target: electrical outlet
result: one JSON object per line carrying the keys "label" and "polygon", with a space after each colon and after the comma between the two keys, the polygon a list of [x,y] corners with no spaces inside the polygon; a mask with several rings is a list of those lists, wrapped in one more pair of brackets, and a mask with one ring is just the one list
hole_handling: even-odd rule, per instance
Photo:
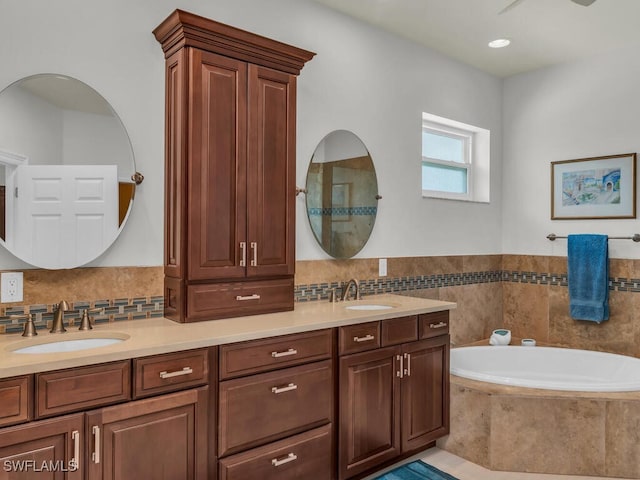
{"label": "electrical outlet", "polygon": [[379,261],[379,277],[383,277],[387,276],[387,259],[385,258],[380,258]]}
{"label": "electrical outlet", "polygon": [[0,303],[20,302],[23,301],[23,272],[5,272],[0,274]]}

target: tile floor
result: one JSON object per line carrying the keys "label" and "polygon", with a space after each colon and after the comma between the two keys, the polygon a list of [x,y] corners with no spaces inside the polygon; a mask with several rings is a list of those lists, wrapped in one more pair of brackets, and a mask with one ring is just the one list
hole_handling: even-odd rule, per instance
{"label": "tile floor", "polygon": [[[456,477],[460,480],[625,480],[619,478],[613,479],[609,477],[580,476],[558,475],[527,473],[505,472],[492,471],[468,461],[441,449],[435,447],[407,460],[403,463],[418,459],[422,460]],[[396,465],[364,480],[370,480],[399,465]]]}

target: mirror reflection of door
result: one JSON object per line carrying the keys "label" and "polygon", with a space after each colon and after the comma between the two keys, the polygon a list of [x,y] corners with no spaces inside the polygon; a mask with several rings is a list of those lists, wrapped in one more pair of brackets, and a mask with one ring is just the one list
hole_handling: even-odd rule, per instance
{"label": "mirror reflection of door", "polygon": [[[27,263],[43,268],[71,268],[86,264],[101,255],[113,242],[123,227],[130,212],[136,185],[130,177],[136,172],[130,140],[122,123],[107,101],[88,85],[69,77],[51,74],[42,74],[21,79],[0,92],[0,212],[0,235],[7,249]],[[55,173],[57,166],[63,172],[78,166],[78,180],[73,180],[65,173]],[[64,205],[58,221],[50,211],[55,205]],[[41,167],[46,174],[27,174],[28,169]],[[16,173],[22,166],[29,166],[19,175],[21,186],[17,185]],[[60,253],[75,244],[75,255]],[[102,202],[107,202],[98,210],[87,213],[87,208],[97,207]],[[54,201],[57,187],[65,195]],[[35,195],[30,202],[26,200],[27,189]],[[76,238],[72,240],[68,238],[70,230],[75,231]],[[54,180],[45,180],[49,178],[61,178],[59,187]],[[100,171],[108,165],[109,173]],[[14,197],[16,185],[20,196]],[[95,215],[105,216],[100,221]]]}
{"label": "mirror reflection of door", "polygon": [[15,192],[11,199],[13,204],[13,224],[9,226],[5,240],[8,246],[21,258],[30,258],[36,264],[44,268],[58,269],[70,264],[81,265],[93,259],[109,246],[118,232],[118,194],[117,167],[113,165],[54,165],[50,166],[36,165],[18,166],[7,184],[9,191]]}

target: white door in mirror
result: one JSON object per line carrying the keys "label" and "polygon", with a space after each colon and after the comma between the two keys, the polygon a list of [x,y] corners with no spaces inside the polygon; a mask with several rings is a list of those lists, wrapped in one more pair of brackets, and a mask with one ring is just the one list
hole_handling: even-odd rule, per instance
{"label": "white door in mirror", "polygon": [[116,165],[22,165],[15,168],[14,178],[7,179],[7,190],[15,184],[15,194],[7,197],[7,210],[11,209],[14,213],[12,226],[6,229],[6,243],[16,255],[40,267],[54,269],[76,267],[84,264],[99,256],[112,242],[118,233],[118,182]]}

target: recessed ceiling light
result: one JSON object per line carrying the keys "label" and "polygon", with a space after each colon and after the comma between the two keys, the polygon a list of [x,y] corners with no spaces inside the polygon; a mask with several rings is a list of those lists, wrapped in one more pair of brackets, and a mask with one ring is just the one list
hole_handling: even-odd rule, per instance
{"label": "recessed ceiling light", "polygon": [[507,46],[512,42],[508,39],[504,38],[500,38],[492,41],[488,43],[488,46],[492,48],[502,48]]}

